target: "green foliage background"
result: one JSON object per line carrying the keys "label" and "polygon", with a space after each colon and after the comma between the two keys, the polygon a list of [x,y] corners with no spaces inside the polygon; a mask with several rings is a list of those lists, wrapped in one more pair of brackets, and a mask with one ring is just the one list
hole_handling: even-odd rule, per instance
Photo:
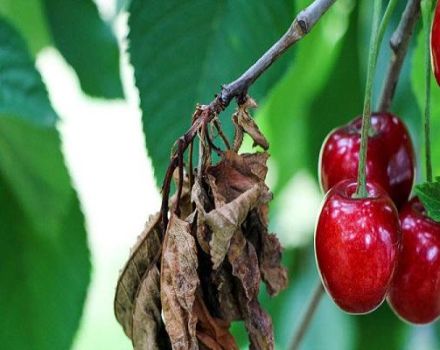
{"label": "green foliage background", "polygon": [[[96,6],[92,0],[0,0],[0,343],[4,349],[68,349],[77,330],[90,278],[90,262],[83,216],[63,158],[57,126],[58,118],[49,101],[45,87],[34,64],[36,55],[44,47],[55,46],[76,72],[84,93],[101,98],[124,98],[119,69],[120,51],[111,24],[101,19]],[[187,129],[196,103],[208,103],[223,83],[231,81],[248,67],[286,30],[295,14],[312,1],[308,0],[219,0],[117,1],[122,14],[128,11],[129,53],[140,98],[146,143],[159,186],[164,174],[173,142]],[[300,171],[307,171],[315,177],[318,154],[322,140],[330,130],[361,113],[372,1],[339,0],[308,36],[276,63],[249,91],[261,104],[255,115],[271,144],[274,202],[272,209],[273,226],[276,231],[281,203],[278,199],[289,181]],[[404,349],[415,329],[397,319],[385,304],[372,315],[356,317],[343,314],[325,297],[304,342],[303,349]],[[273,300],[262,294],[263,303],[274,319],[278,349],[285,349],[317,278],[312,246],[310,241],[307,246],[285,250],[284,259],[290,275],[289,289]],[[417,150],[421,149],[421,114],[424,96],[423,63],[423,44],[420,35],[415,35],[398,87],[392,110],[402,117],[409,125]],[[435,174],[440,175],[440,127],[440,89],[433,83],[433,154]],[[391,52],[384,42],[379,60],[374,92],[377,97]],[[242,328],[237,324],[233,329],[241,345],[247,345]],[[426,329],[440,348],[440,332],[432,326]],[[401,2],[395,13],[391,26],[395,27],[405,4]],[[225,128],[230,131],[230,109],[221,117]]]}

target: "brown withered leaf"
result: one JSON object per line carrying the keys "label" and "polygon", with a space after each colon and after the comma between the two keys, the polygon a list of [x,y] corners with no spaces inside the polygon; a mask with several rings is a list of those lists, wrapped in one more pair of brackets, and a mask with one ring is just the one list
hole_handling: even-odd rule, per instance
{"label": "brown withered leaf", "polygon": [[173,350],[191,350],[198,349],[198,342],[196,336],[196,328],[197,318],[193,311],[196,289],[199,284],[197,272],[198,262],[195,240],[191,234],[191,229],[189,223],[180,219],[174,213],[170,219],[164,240],[161,267],[161,300],[165,325],[170,338]]}
{"label": "brown withered leaf", "polygon": [[235,294],[233,277],[231,273],[231,268],[230,264],[223,264],[218,270],[213,273],[212,279],[212,283],[216,286],[217,290],[218,306],[220,317],[227,322],[230,322],[243,319],[239,308],[237,298]]}
{"label": "brown withered leaf", "polygon": [[202,249],[206,254],[210,254],[209,242],[210,238],[210,233],[205,223],[205,211],[209,203],[209,199],[207,194],[202,185],[201,181],[198,177],[194,184],[192,189],[191,198],[192,202],[196,205],[197,217],[197,229],[196,234],[197,240],[199,244]]}
{"label": "brown withered leaf", "polygon": [[268,222],[266,218],[262,219],[265,215],[261,208],[267,206],[259,206],[261,207],[251,211],[246,221],[246,231],[248,238],[255,246],[258,252],[258,257],[259,265],[263,281],[266,283],[268,293],[272,296],[276,295],[287,286],[287,271],[281,264],[282,247],[276,236],[268,233],[267,226],[264,221]]}
{"label": "brown withered leaf", "polygon": [[272,296],[277,295],[282,290],[286,288],[288,282],[287,271],[285,267],[281,266],[282,247],[277,237],[273,234],[265,234],[262,238],[262,250],[260,254],[260,269],[263,279],[267,286],[268,293]]}
{"label": "brown withered leaf", "polygon": [[217,269],[222,262],[227,253],[232,235],[240,228],[246,218],[250,210],[263,203],[267,203],[271,198],[271,195],[263,184],[255,184],[254,186],[229,203],[211,211],[205,215],[205,220],[212,231],[212,236],[209,244],[211,252],[211,259],[213,264],[213,268]]}
{"label": "brown withered leaf", "polygon": [[195,301],[194,307],[194,311],[198,318],[197,329],[197,337],[202,344],[208,349],[213,350],[239,350],[234,339],[229,330],[230,323],[212,316],[206,306],[200,294],[198,294]]}
{"label": "brown withered leaf", "polygon": [[[189,176],[184,173],[181,196],[179,205],[180,209],[180,218],[184,219],[190,215],[193,210],[191,202],[191,192],[189,180]],[[170,212],[174,212],[177,202],[177,190],[170,199],[169,204]],[[173,179],[177,189],[179,185],[179,177],[178,168],[173,173]]]}
{"label": "brown withered leaf", "polygon": [[260,271],[259,271],[257,254],[252,244],[246,240],[241,230],[237,230],[231,240],[231,245],[228,254],[228,260],[232,267],[232,275],[238,278],[248,301],[258,297],[260,278]]}
{"label": "brown withered leaf", "polygon": [[268,152],[257,152],[255,153],[245,153],[240,155],[243,159],[245,165],[250,169],[251,173],[257,177],[260,181],[264,181],[267,175],[268,170],[267,163],[269,156]]}
{"label": "brown withered leaf", "polygon": [[135,297],[145,272],[151,268],[157,261],[160,255],[161,249],[161,242],[160,238],[162,234],[161,229],[160,214],[158,213],[149,218],[144,230],[139,237],[137,242],[131,251],[130,256],[122,271],[117,284],[114,302],[114,310],[116,318],[123,328],[126,335],[131,339],[132,337],[132,330],[133,312]]}
{"label": "brown withered leaf", "polygon": [[133,324],[132,341],[135,350],[159,350],[170,349],[169,341],[168,337],[164,331],[164,326],[161,317],[160,288],[160,273],[156,266],[153,266],[146,274],[139,288],[136,299],[133,315]]}
{"label": "brown withered leaf", "polygon": [[234,120],[238,125],[240,127],[251,137],[254,142],[254,146],[257,145],[261,146],[265,150],[269,149],[269,144],[267,140],[264,135],[260,131],[258,126],[253,119],[245,109],[242,109],[237,112],[236,117]]}
{"label": "brown withered leaf", "polygon": [[207,168],[208,179],[214,198],[215,206],[218,207],[233,200],[243,193],[251,188],[256,184],[264,181],[267,171],[266,163],[268,156],[267,152],[260,153],[239,155],[235,152],[229,150],[224,153],[223,158],[217,165]]}
{"label": "brown withered leaf", "polygon": [[247,330],[250,342],[250,349],[261,350],[270,350],[274,349],[274,339],[272,321],[271,317],[262,309],[257,299],[249,300],[244,296],[244,291],[240,291],[240,297],[242,310],[245,326]]}

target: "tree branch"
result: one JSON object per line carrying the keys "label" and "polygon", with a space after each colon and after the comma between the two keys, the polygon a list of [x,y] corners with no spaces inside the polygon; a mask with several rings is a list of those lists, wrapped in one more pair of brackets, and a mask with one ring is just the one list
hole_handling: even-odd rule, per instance
{"label": "tree branch", "polygon": [[221,96],[223,102],[229,101],[234,97],[241,97],[245,95],[249,86],[253,84],[264,71],[280,56],[290,47],[306,35],[321,17],[336,0],[316,0],[304,10],[299,13],[287,31],[262,57],[243,74],[237,79],[229,84],[223,86]]}
{"label": "tree branch", "polygon": [[204,127],[226,108],[235,97],[240,105],[245,101],[248,89],[283,53],[310,32],[313,27],[336,0],[316,0],[298,14],[287,31],[262,57],[237,79],[229,84],[223,85],[221,91],[209,105],[200,106],[195,113],[192,126],[187,131],[178,141],[179,148],[179,152],[175,152],[172,157],[162,187],[162,205],[161,209],[162,221],[165,229],[168,222],[168,201],[171,179],[173,172],[179,164],[181,157],[200,129]]}
{"label": "tree branch", "polygon": [[379,100],[378,109],[380,111],[389,111],[395,92],[401,69],[408,50],[409,44],[416,24],[420,16],[420,4],[421,0],[408,0],[407,5],[402,15],[401,20],[396,30],[393,34],[390,40],[390,45],[393,52],[387,74],[386,75]]}

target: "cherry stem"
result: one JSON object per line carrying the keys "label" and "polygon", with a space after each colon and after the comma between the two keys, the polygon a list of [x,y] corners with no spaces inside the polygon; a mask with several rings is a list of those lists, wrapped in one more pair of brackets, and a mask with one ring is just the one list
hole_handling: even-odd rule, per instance
{"label": "cherry stem", "polygon": [[425,144],[426,172],[426,178],[428,182],[432,182],[432,166],[431,153],[430,130],[431,99],[431,68],[430,45],[430,36],[432,16],[432,0],[423,0],[421,3],[424,32],[425,52],[425,101],[424,122]]}
{"label": "cherry stem", "polygon": [[318,306],[324,291],[321,281],[319,280],[312,295],[311,299],[303,316],[300,324],[295,333],[289,348],[291,350],[297,350],[313,317],[314,314]]}
{"label": "cherry stem", "polygon": [[379,22],[382,5],[382,0],[375,0],[373,7],[372,33],[370,41],[366,84],[363,111],[361,135],[361,145],[359,157],[358,177],[357,182],[358,183],[355,197],[360,198],[364,198],[368,196],[366,184],[366,168],[368,141],[368,133],[370,128],[371,112],[371,106],[373,83],[379,49],[387,26],[398,0],[390,0],[379,26]]}

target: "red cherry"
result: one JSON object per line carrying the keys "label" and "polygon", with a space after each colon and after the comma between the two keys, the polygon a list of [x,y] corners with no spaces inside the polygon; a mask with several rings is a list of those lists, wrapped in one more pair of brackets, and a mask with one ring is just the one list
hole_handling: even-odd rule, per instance
{"label": "red cherry", "polygon": [[[399,208],[407,201],[413,184],[415,168],[415,158],[412,143],[406,127],[399,118],[389,113],[373,113],[371,120],[371,128],[374,134],[369,136],[368,141],[367,164],[366,168],[367,174],[367,180],[377,183],[386,190]],[[360,117],[341,127],[333,130],[327,137],[323,144],[320,154],[319,166],[321,185],[325,192],[343,179],[353,179],[357,177],[361,136],[361,127],[362,121]]]}
{"label": "red cherry", "polygon": [[438,2],[436,6],[431,33],[431,49],[432,65],[435,76],[438,84],[440,85],[440,2]]}
{"label": "red cherry", "polygon": [[395,269],[398,250],[398,239],[400,232],[400,226],[397,211],[392,201],[386,193],[380,186],[371,183],[367,184],[368,198],[357,199],[352,197],[356,190],[356,182],[352,180],[344,180],[332,188],[325,197],[321,212],[317,224],[315,234],[315,254],[322,281],[327,292],[338,306],[347,312],[359,314],[371,312],[379,306],[384,300]]}
{"label": "red cherry", "polygon": [[399,317],[409,322],[417,324],[425,324],[433,321],[440,316],[440,225],[427,217],[423,205],[418,199],[414,198],[402,208],[400,216],[402,230],[401,247],[398,257],[398,265],[389,291],[388,302]]}

